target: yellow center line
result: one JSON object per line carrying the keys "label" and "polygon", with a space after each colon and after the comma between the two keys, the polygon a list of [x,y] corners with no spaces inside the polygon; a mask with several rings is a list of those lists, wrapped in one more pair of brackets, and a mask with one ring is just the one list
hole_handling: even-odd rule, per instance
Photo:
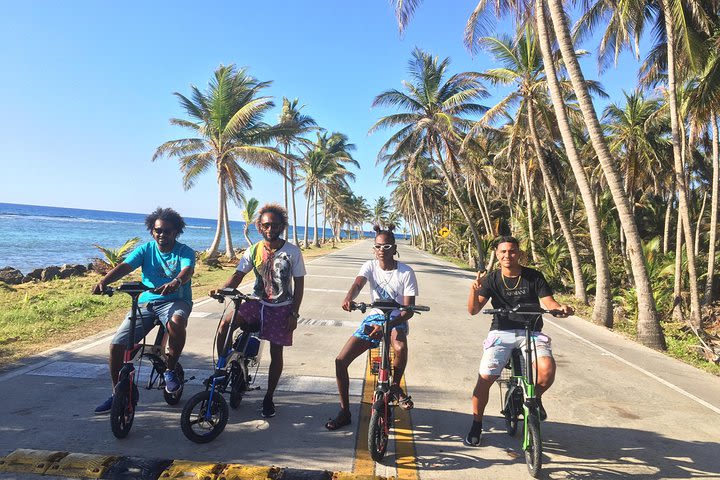
{"label": "yellow center line", "polygon": [[[353,469],[353,474],[371,476],[375,475],[375,463],[370,456],[368,449],[368,430],[375,387],[376,378],[371,369],[373,357],[380,354],[376,348],[368,351],[362,397]],[[394,421],[393,430],[395,441],[395,449],[397,473],[397,480],[418,480],[417,461],[414,440],[414,434],[410,412],[396,406],[393,410]],[[401,382],[401,388],[407,393],[405,378]]]}

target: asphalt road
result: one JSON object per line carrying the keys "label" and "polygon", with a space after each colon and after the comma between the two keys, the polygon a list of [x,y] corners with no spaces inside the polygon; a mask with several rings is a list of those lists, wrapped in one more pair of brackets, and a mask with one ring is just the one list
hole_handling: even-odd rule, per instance
{"label": "asphalt road", "polygon": [[[184,401],[201,389],[200,380],[212,370],[213,335],[223,306],[195,291],[196,302],[181,363],[197,379],[187,384],[182,403],[175,408],[166,405],[160,392],[141,390],[139,409],[130,435],[121,441],[112,436],[107,416],[93,416],[93,408],[109,394],[106,360],[110,331],[48,352],[16,368],[0,373],[0,396],[4,412],[0,426],[0,456],[21,448],[166,458],[372,473],[364,443],[360,404],[366,370],[364,357],[351,365],[353,425],[330,433],[322,425],[338,411],[333,359],[360,321],[360,313],[340,310],[342,299],[363,261],[371,257],[371,242],[360,243],[308,263],[305,298],[293,347],[286,348],[284,377],[276,395],[277,417],[265,420],[259,414],[269,358],[265,344],[256,381],[261,390],[248,393],[238,410],[231,410],[229,424],[221,436],[205,446],[189,442],[179,430],[179,416]],[[559,370],[554,387],[543,397],[549,418],[543,425],[545,478],[720,478],[720,380],[578,318],[547,319],[545,330],[551,337]],[[377,475],[427,479],[527,478],[519,437],[508,437],[500,414],[500,390],[492,389],[481,448],[465,447],[461,440],[471,422],[470,397],[489,324],[488,315],[469,316],[464,308],[472,274],[406,245],[400,245],[400,260],[415,268],[420,286],[419,304],[430,306],[431,312],[412,318],[409,339],[410,357],[406,375],[407,388],[416,403],[409,416],[397,416],[401,440],[390,445],[385,461],[374,468]],[[21,478],[8,473],[0,478]],[[370,299],[366,291],[359,299]]]}

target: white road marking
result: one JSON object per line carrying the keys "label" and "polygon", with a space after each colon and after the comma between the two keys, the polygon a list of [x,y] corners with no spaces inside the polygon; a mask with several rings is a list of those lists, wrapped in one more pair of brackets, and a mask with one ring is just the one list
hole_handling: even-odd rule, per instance
{"label": "white road marking", "polygon": [[659,377],[637,365],[602,347],[597,345],[592,342],[544,317],[544,321],[591,346],[596,349],[630,367],[666,386],[720,415],[720,408],[717,407],[707,402],[677,386]]}
{"label": "white road marking", "polygon": [[325,278],[349,279],[353,280],[357,277],[349,276],[344,276],[324,275],[311,275],[307,274],[309,275],[305,275],[305,277]]}
{"label": "white road marking", "polygon": [[192,311],[190,315],[190,318],[204,318],[214,314],[216,313],[210,312],[202,312]]}
{"label": "white road marking", "polygon": [[[315,292],[319,292],[340,293],[347,293],[347,289],[343,290],[337,289],[331,289],[309,288],[304,288],[304,292],[310,291]],[[364,295],[369,295],[369,292],[365,292],[363,291],[359,293],[361,294],[360,295],[366,294]]]}
{"label": "white road marking", "polygon": [[[27,375],[40,376],[90,379],[103,378],[108,375],[108,366],[104,364],[98,364],[78,362],[57,361],[36,369]],[[337,393],[336,379],[331,377],[305,376],[287,376],[280,379],[277,390],[287,392],[332,395]],[[186,378],[196,377],[186,383],[189,385],[202,386],[204,380],[212,374],[212,370],[200,369],[184,369]],[[350,395],[358,396],[362,394],[363,379],[350,379]],[[148,380],[148,376],[151,369],[146,362],[138,376],[138,384],[143,386]],[[254,383],[261,386],[267,385],[267,374],[256,374]]]}

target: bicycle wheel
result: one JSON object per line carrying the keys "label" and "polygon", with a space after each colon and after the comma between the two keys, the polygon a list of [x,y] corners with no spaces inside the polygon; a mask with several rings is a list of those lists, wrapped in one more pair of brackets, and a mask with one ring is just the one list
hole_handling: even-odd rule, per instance
{"label": "bicycle wheel", "polygon": [[[126,378],[117,384],[113,398],[110,415],[111,430],[116,438],[125,438],[129,433],[133,423],[135,413],[135,409],[139,396],[139,392],[136,385]],[[132,400],[131,402],[130,385],[132,385]]]}
{"label": "bicycle wheel", "polygon": [[239,407],[244,394],[247,390],[247,374],[245,365],[235,361],[234,361],[232,366],[230,399],[229,403],[231,408],[235,409]]}
{"label": "bicycle wheel", "polygon": [[[211,441],[217,437],[224,429],[228,420],[228,407],[224,397],[215,391],[210,402],[210,391],[205,391],[197,394],[188,401],[183,409],[181,416],[181,428],[185,436],[190,440],[196,443],[206,443]],[[205,418],[209,411],[209,418]]]}
{"label": "bicycle wheel", "polygon": [[505,420],[506,430],[507,434],[511,436],[515,435],[517,431],[519,412],[517,406],[518,402],[516,401],[517,395],[516,385],[510,383],[506,391],[505,395],[503,412]]}
{"label": "bicycle wheel", "polygon": [[179,361],[176,365],[175,370],[177,376],[180,382],[180,387],[176,392],[168,393],[163,387],[163,395],[165,400],[168,405],[175,405],[179,403],[184,389],[184,371]]}
{"label": "bicycle wheel", "polygon": [[542,464],[542,443],[540,431],[540,422],[538,417],[535,413],[528,414],[527,424],[529,440],[525,455],[526,462],[530,475],[535,478],[539,476]]}
{"label": "bicycle wheel", "polygon": [[368,449],[373,460],[377,462],[381,461],[386,453],[389,437],[388,432],[389,428],[388,424],[389,414],[386,417],[387,406],[386,401],[384,406],[373,406],[369,427],[368,436]]}

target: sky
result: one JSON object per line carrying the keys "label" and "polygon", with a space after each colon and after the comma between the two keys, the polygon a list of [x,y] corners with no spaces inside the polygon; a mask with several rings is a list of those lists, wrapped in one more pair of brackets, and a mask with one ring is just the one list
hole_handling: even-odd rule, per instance
{"label": "sky", "polygon": [[[402,88],[411,52],[416,46],[442,58],[451,57],[450,73],[484,70],[496,66],[482,53],[472,57],[461,43],[465,23],[476,0],[425,0],[401,37],[392,7],[387,0],[352,2],[326,0],[249,2],[237,1],[191,2],[187,1],[119,2],[81,1],[56,2],[0,0],[0,102],[0,202],[145,213],[159,206],[171,206],[185,216],[207,218],[217,217],[217,187],[212,170],[203,175],[190,190],[184,191],[176,159],[151,160],[156,148],[167,140],[191,137],[191,132],[169,124],[170,117],[186,118],[173,92],[189,94],[191,84],[204,91],[217,66],[235,64],[262,81],[273,81],[266,94],[274,97],[276,106],[265,118],[266,123],[276,123],[283,97],[298,98],[305,114],[312,116],[323,129],[345,133],[357,147],[353,155],[361,165],[351,189],[373,204],[379,196],[391,193],[375,162],[378,151],[392,132],[367,133],[379,118],[393,112],[370,107],[375,96],[390,88]],[[606,72],[600,79],[614,101],[620,101],[622,88],[633,88],[638,63],[624,54],[619,68]],[[282,203],[282,180],[278,175],[249,167],[254,187],[245,196]],[[599,78],[595,60],[587,57],[582,64],[587,78]],[[298,224],[304,224],[305,199],[298,195]],[[492,96],[482,102],[490,106],[505,91],[490,87]],[[230,206],[230,219],[240,220],[240,208]],[[510,33],[511,24],[503,20],[496,28]]]}

